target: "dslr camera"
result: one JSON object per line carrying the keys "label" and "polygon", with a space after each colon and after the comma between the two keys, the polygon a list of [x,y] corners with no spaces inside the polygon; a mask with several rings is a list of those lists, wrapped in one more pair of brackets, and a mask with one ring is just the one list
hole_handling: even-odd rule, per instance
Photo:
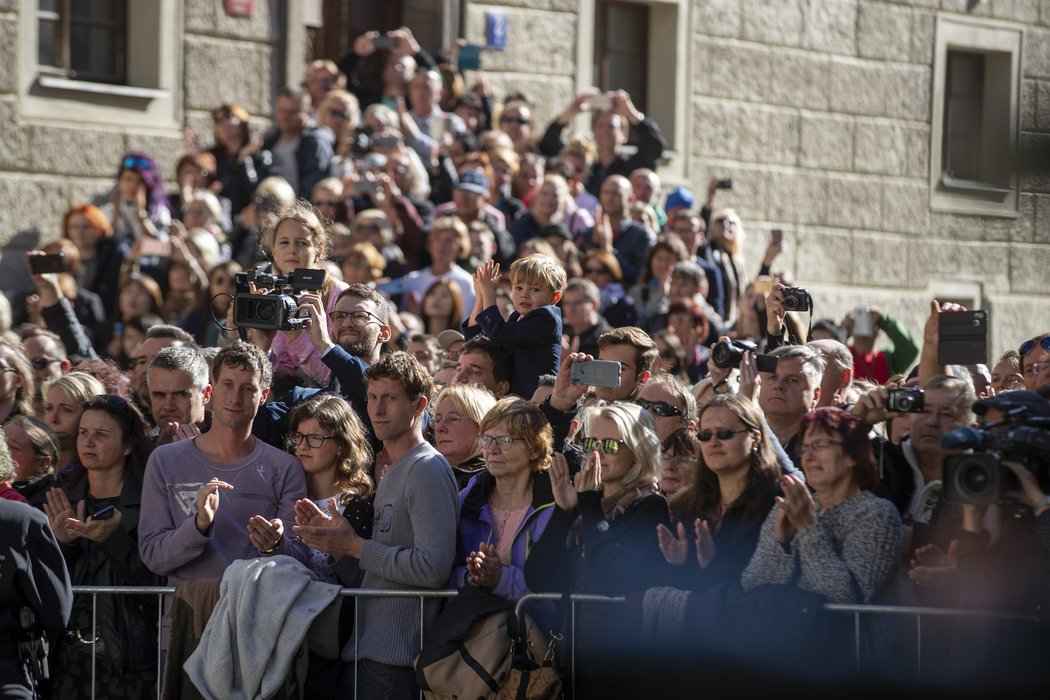
{"label": "dslr camera", "polygon": [[812,306],[812,297],[806,288],[789,287],[782,290],[783,298],[783,306],[786,311],[809,312]]}
{"label": "dslr camera", "polygon": [[1005,492],[1022,490],[1018,478],[1009,468],[1002,466],[1003,461],[1017,462],[1033,473],[1037,467],[1050,461],[1050,422],[1046,419],[1032,419],[1031,423],[1043,423],[1043,427],[1022,424],[1008,429],[986,430],[964,427],[945,433],[941,439],[941,446],[946,449],[973,449],[972,453],[946,456],[943,462],[944,497],[947,502],[986,505],[999,502]]}
{"label": "dslr camera", "polygon": [[[326,279],[326,271],[314,269],[297,269],[287,276],[273,275],[257,269],[235,274],[236,294],[234,298],[234,324],[238,327],[277,331],[288,331],[301,330],[309,317],[298,311],[299,299],[306,293],[323,290]],[[258,288],[269,288],[273,291],[265,293],[249,293],[249,283],[253,283]]]}
{"label": "dslr camera", "polygon": [[887,411],[905,413],[922,413],[924,409],[924,391],[920,388],[915,388],[908,387],[904,388],[889,389],[886,407]]}
{"label": "dslr camera", "polygon": [[739,368],[745,352],[751,352],[757,355],[758,349],[756,344],[746,340],[733,340],[729,341],[722,341],[716,344],[711,351],[711,357],[714,364],[721,369]]}

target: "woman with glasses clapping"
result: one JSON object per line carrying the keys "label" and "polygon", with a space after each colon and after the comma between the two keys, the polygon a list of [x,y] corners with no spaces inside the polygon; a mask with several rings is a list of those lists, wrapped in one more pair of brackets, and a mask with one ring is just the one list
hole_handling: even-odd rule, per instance
{"label": "woman with glasses clapping", "polygon": [[762,527],[757,550],[742,575],[742,585],[747,592],[765,584],[791,585],[821,595],[831,603],[868,604],[883,598],[892,583],[902,545],[902,523],[894,505],[869,491],[877,482],[876,466],[866,427],[855,415],[831,406],[809,413],[804,419],[799,444],[806,484],[793,475],[781,477],[781,493]]}
{"label": "woman with glasses clapping", "polygon": [[774,503],[779,469],[768,429],[764,426],[757,408],[750,400],[734,395],[724,394],[718,396],[700,412],[698,435],[699,455],[683,485],[670,499],[672,518],[677,522],[676,529],[658,526],[660,547],[668,563],[676,568],[671,580],[679,587],[698,590],[726,581],[737,581],[755,551],[761,527]]}
{"label": "woman with glasses clapping", "polygon": [[473,586],[490,589],[495,595],[514,601],[530,591],[525,585],[524,568],[531,549],[543,533],[555,510],[550,477],[547,470],[551,462],[552,429],[540,409],[529,401],[509,397],[498,402],[482,419],[476,441],[485,459],[486,469],[477,472],[460,494],[461,506],[457,560],[463,563],[452,570],[451,584],[457,587]]}

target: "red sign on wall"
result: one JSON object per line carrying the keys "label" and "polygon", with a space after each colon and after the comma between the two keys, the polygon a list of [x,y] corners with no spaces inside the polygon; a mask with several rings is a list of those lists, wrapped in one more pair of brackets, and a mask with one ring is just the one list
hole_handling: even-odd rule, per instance
{"label": "red sign on wall", "polygon": [[224,0],[225,11],[228,15],[238,17],[252,17],[253,13],[254,0]]}

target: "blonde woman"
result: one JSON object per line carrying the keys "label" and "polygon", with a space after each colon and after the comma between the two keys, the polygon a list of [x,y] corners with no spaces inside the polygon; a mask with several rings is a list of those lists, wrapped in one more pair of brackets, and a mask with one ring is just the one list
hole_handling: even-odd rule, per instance
{"label": "blonde woman", "polygon": [[95,396],[107,393],[104,385],[97,378],[84,372],[74,371],[44,383],[42,390],[44,412],[43,421],[57,436],[60,450],[55,470],[59,472],[73,464],[77,458],[76,447],[80,419],[84,403]]}
{"label": "blonde woman", "polygon": [[435,446],[451,465],[459,488],[464,489],[472,477],[486,469],[482,451],[477,439],[483,419],[496,404],[496,398],[486,388],[465,384],[442,388],[433,401],[434,410],[432,414]]}

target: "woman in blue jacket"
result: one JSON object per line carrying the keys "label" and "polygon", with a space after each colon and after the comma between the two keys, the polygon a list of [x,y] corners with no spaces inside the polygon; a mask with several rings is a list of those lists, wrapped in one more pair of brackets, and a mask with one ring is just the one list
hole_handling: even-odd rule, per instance
{"label": "woman in blue jacket", "polygon": [[547,469],[551,463],[552,429],[538,407],[524,399],[508,398],[500,401],[486,414],[480,425],[478,438],[487,469],[476,474],[461,492],[461,514],[457,560],[464,563],[453,570],[451,584],[457,587],[472,586],[490,589],[497,596],[514,601],[529,592],[524,580],[524,565],[533,545],[539,538],[553,514],[555,505]]}

